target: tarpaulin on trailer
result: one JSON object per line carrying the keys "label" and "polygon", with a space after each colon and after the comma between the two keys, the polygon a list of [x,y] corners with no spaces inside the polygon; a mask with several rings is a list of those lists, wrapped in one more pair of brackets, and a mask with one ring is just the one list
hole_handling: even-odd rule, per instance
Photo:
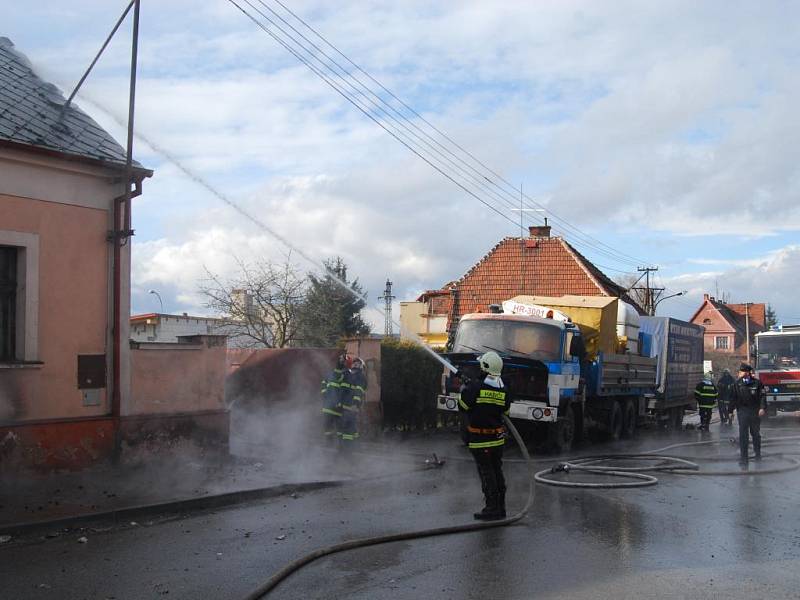
{"label": "tarpaulin on trailer", "polygon": [[640,317],[641,332],[651,336],[651,343],[648,356],[657,357],[657,393],[670,404],[684,403],[692,396],[694,388],[703,376],[703,343],[704,327],[669,317]]}
{"label": "tarpaulin on trailer", "polygon": [[559,297],[527,296],[521,295],[510,299],[519,303],[539,305],[549,307],[564,313],[578,326],[583,336],[589,359],[594,359],[600,351],[609,354],[618,352],[618,341],[616,329],[617,323],[618,299],[614,297],[600,296],[577,296],[567,295]]}

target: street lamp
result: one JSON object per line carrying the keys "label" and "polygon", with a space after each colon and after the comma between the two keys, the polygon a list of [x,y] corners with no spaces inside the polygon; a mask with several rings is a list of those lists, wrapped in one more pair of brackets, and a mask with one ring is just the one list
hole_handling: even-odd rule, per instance
{"label": "street lamp", "polygon": [[165,312],[164,311],[163,303],[162,299],[160,295],[156,290],[152,289],[147,293],[156,295],[159,301],[161,309],[161,313]]}
{"label": "street lamp", "polygon": [[688,293],[689,292],[685,290],[680,292],[663,297],[659,299],[654,303],[653,308],[653,315],[655,315],[656,309],[658,305],[658,304],[667,299],[675,297],[684,295]]}

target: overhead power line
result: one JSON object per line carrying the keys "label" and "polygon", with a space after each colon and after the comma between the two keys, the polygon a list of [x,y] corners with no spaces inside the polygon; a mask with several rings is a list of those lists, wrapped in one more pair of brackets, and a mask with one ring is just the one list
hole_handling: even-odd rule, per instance
{"label": "overhead power line", "polygon": [[[361,112],[439,173],[490,209],[511,223],[517,225],[505,212],[519,204],[519,190],[432,124],[344,54],[279,0],[275,0],[297,23],[311,33],[379,88],[371,87],[298,29],[263,0],[257,0],[263,11],[250,0],[229,0],[229,2]],[[572,243],[619,263],[633,266],[638,261],[585,233],[526,195],[527,205],[542,208],[559,224],[560,233]],[[429,131],[417,124],[416,119],[428,126]]]}
{"label": "overhead power line", "polygon": [[[397,102],[425,124],[476,163],[485,169],[506,186],[508,191],[516,195],[517,187],[497,172],[491,168],[437,127],[399,97],[359,65],[352,60],[311,25],[279,0],[273,0],[325,44]],[[547,212],[552,220],[563,223],[566,228],[570,229],[623,257],[629,259],[634,263],[647,262],[619,251],[579,229],[563,219],[550,209],[540,204],[526,194],[521,194],[531,203]]]}

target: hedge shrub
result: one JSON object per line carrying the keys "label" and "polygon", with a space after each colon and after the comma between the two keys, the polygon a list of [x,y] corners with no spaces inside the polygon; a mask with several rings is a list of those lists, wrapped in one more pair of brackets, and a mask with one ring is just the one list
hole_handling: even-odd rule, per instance
{"label": "hedge shrub", "polygon": [[437,395],[441,392],[443,366],[423,348],[410,342],[393,339],[384,339],[381,345],[381,398],[384,428],[402,430],[423,430],[437,427],[441,421],[436,406]]}

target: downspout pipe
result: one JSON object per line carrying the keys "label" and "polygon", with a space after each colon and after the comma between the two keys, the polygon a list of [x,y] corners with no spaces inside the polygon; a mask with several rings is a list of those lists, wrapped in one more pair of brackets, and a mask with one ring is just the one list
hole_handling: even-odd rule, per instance
{"label": "downspout pipe", "polygon": [[[121,452],[120,419],[121,413],[121,355],[122,345],[121,332],[124,317],[129,319],[129,315],[123,315],[121,309],[121,294],[122,282],[121,247],[127,243],[133,234],[131,227],[131,199],[141,194],[141,178],[134,179],[132,154],[133,148],[136,79],[137,68],[140,7],[140,0],[134,0],[133,9],[132,40],[126,156],[124,179],[125,190],[124,195],[114,199],[114,230],[112,234],[114,247],[113,254],[114,267],[113,282],[113,320],[112,395],[111,410],[114,423],[114,444],[112,458],[114,462],[119,460]],[[135,193],[131,189],[131,185],[135,185]]]}
{"label": "downspout pipe", "polygon": [[142,178],[136,178],[133,182],[135,188],[131,190],[130,182],[126,183],[126,193],[113,199],[114,206],[113,210],[114,228],[109,237],[113,245],[113,280],[112,317],[113,321],[112,378],[112,393],[111,414],[115,419],[119,418],[121,411],[121,349],[122,345],[121,334],[122,319],[121,302],[122,273],[121,256],[122,239],[125,231],[119,227],[124,212],[122,204],[129,204],[133,198],[140,196],[142,192]]}

